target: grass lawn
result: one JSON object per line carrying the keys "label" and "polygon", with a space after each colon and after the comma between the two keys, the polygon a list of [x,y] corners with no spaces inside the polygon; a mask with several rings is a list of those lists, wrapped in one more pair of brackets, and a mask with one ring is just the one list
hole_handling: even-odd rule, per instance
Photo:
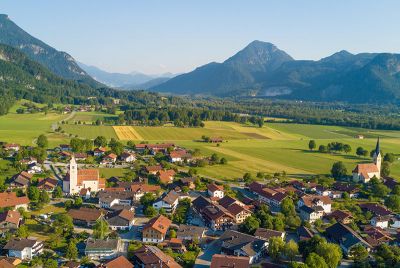
{"label": "grass lawn", "polygon": [[120,168],[99,168],[100,177],[107,178],[109,178],[113,176],[124,176],[124,175],[128,170]]}
{"label": "grass lawn", "polygon": [[2,159],[0,159],[0,181],[5,180],[9,178],[10,178],[17,173],[17,170],[13,168],[10,161]]}

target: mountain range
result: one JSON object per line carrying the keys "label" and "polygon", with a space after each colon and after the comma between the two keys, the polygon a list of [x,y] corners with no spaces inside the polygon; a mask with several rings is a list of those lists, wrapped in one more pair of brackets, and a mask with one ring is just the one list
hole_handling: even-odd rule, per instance
{"label": "mountain range", "polygon": [[111,73],[94,66],[87,65],[81,62],[77,62],[80,67],[88,74],[98,81],[109,86],[114,87],[129,89],[147,89],[150,87],[155,86],[161,83],[165,82],[171,78],[175,77],[175,75],[171,73],[167,73],[156,75],[152,75],[144,74],[139,72],[123,73]]}
{"label": "mountain range", "polygon": [[240,96],[254,96],[313,101],[342,101],[358,103],[379,102],[390,102],[400,100],[400,55],[387,53],[368,53],[352,54],[346,51],[341,51],[317,61],[309,60],[296,60],[286,53],[270,43],[258,41],[254,41],[242,50],[222,63],[213,62],[200,67],[191,72],[180,75],[150,89],[156,91],[176,94],[197,95],[211,95],[223,97]]}
{"label": "mountain range", "polygon": [[48,69],[55,74],[66,79],[70,79],[85,83],[95,87],[101,87],[103,86],[80,68],[71,55],[65,52],[58,51],[40,40],[32,36],[17,25],[5,14],[0,14],[0,43],[17,48],[27,55],[30,59],[35,61],[46,67]]}
{"label": "mountain range", "polygon": [[[191,72],[175,76],[168,74],[158,77],[145,75],[140,73],[122,74],[105,72],[95,67],[79,64],[68,54],[55,49],[29,34],[12,22],[7,15],[0,15],[0,44],[3,44],[0,70],[3,74],[0,81],[8,91],[16,90],[15,96],[30,95],[40,99],[40,92],[45,92],[48,99],[53,92],[58,100],[62,94],[77,97],[99,93],[93,89],[106,89],[104,84],[131,89],[147,89],[152,91],[184,95],[196,95],[226,97],[247,96],[312,101],[342,101],[352,103],[400,103],[400,54],[382,53],[367,53],[353,54],[344,50],[319,60],[296,60],[287,53],[269,42],[254,41],[233,56],[221,63],[213,62],[199,67]],[[20,60],[16,61],[6,61],[13,55]],[[18,75],[23,75],[22,84],[18,85]],[[6,74],[12,78],[5,82]],[[54,87],[49,90],[44,87]],[[70,90],[66,85],[71,85]]]}

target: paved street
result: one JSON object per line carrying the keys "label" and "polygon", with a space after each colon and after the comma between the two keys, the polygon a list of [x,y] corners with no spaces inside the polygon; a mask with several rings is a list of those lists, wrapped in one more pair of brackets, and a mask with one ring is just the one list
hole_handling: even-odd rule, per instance
{"label": "paved street", "polygon": [[220,245],[218,240],[214,240],[216,241],[211,242],[204,251],[200,252],[200,253],[195,262],[194,268],[201,268],[210,267],[212,256],[220,253]]}

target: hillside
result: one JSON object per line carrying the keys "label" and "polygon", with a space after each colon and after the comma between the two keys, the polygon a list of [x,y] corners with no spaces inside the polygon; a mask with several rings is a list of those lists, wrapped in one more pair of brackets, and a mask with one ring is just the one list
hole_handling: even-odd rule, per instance
{"label": "hillside", "polygon": [[304,60],[295,60],[286,53],[272,44],[259,41],[254,41],[235,55],[222,63],[212,63],[202,66],[191,72],[183,74],[151,88],[156,91],[177,94],[227,96],[255,96],[314,101],[343,101],[353,103],[377,103],[398,101],[400,97],[400,54],[370,53],[352,54],[346,51],[341,51],[318,61]]}
{"label": "hillside", "polygon": [[1,95],[5,96],[1,101],[0,107],[5,107],[0,112],[0,114],[4,114],[12,104],[14,99],[28,99],[37,102],[43,103],[58,102],[71,103],[75,100],[91,96],[98,96],[99,92],[87,85],[79,84],[78,82],[61,78],[55,75],[46,68],[38,63],[30,59],[22,52],[10,46],[0,44],[0,85]]}
{"label": "hillside", "polygon": [[0,43],[8,45],[21,50],[23,52],[31,59],[41,64],[49,69],[50,71],[59,76],[67,79],[71,79],[89,84],[90,86],[101,87],[102,85],[89,76],[85,71],[80,68],[73,58],[73,57],[66,53],[58,51],[50,46],[26,32],[17,25],[6,15],[0,13]]}

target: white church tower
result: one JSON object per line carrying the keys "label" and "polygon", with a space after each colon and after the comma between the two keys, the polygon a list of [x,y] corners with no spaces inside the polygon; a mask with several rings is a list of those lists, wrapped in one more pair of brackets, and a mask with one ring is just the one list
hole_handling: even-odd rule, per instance
{"label": "white church tower", "polygon": [[64,180],[63,183],[63,191],[69,194],[74,194],[78,192],[80,190],[77,188],[78,172],[78,166],[77,164],[74,156],[73,155],[70,161],[69,168],[68,172],[69,180]]}

